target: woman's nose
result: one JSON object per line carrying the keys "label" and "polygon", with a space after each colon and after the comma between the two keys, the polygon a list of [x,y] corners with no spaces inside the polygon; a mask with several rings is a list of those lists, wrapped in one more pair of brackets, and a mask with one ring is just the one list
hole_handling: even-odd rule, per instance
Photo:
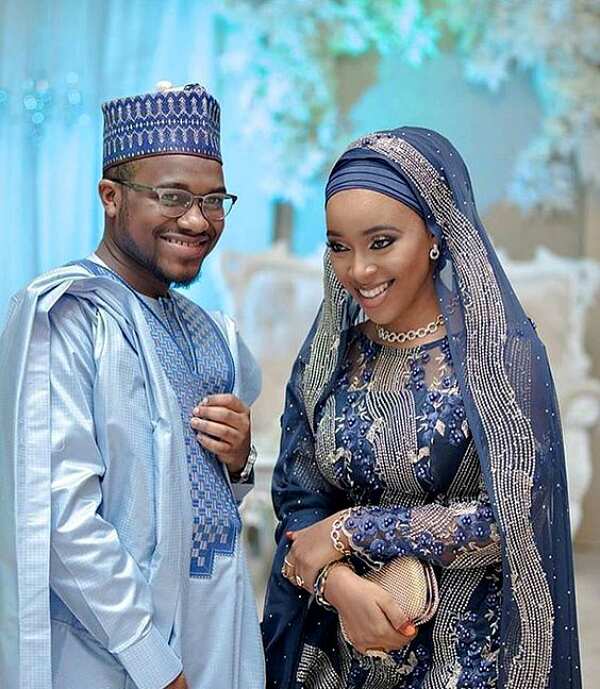
{"label": "woman's nose", "polygon": [[372,261],[364,260],[359,257],[356,257],[350,268],[351,272],[351,277],[357,282],[367,284],[369,280],[373,278],[377,272],[377,266]]}

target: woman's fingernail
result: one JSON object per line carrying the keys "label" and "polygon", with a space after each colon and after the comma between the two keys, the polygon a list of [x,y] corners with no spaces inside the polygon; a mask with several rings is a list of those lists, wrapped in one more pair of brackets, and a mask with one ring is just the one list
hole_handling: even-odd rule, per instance
{"label": "woman's fingernail", "polygon": [[209,398],[205,397],[200,401],[200,405],[206,405],[208,403],[208,399]]}
{"label": "woman's fingernail", "polygon": [[403,630],[404,633],[409,636],[413,636],[416,632],[416,627],[412,624],[409,623],[404,625]]}

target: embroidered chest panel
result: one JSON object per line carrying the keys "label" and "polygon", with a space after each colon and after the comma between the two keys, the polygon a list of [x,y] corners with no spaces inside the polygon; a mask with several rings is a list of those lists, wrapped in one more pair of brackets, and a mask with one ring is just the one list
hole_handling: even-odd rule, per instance
{"label": "embroidered chest panel", "polygon": [[[137,295],[143,310],[160,362],[179,403],[183,435],[185,442],[193,519],[189,573],[191,577],[211,577],[216,555],[232,556],[242,524],[233,495],[222,466],[217,457],[200,446],[190,425],[191,411],[206,395],[232,392],[234,382],[234,366],[230,351],[222,334],[209,316],[201,309],[175,293],[171,298],[159,300],[159,307],[151,307]],[[121,278],[101,266],[86,261],[86,266],[97,275],[104,275],[120,282]]]}
{"label": "embroidered chest panel", "polygon": [[190,425],[192,408],[207,395],[232,392],[234,379],[233,361],[225,340],[209,316],[197,307],[175,297],[161,302],[165,311],[165,321],[171,329],[170,335],[148,314],[147,318],[160,360],[180,404],[182,425],[186,448],[193,516],[193,529],[190,568],[190,577],[208,577],[212,574],[215,555],[233,555],[241,523],[236,504],[221,464],[215,456],[200,446]]}

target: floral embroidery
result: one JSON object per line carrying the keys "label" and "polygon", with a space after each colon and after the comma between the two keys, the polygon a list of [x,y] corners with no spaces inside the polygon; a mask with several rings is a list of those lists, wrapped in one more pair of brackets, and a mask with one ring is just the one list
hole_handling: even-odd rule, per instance
{"label": "floral embroidery", "polygon": [[[344,521],[344,528],[355,550],[370,562],[378,564],[384,563],[399,555],[412,555],[429,561],[439,566],[448,566],[460,555],[466,552],[498,545],[499,537],[492,510],[487,502],[458,505],[430,504],[415,508],[409,508],[398,506],[387,508],[376,506],[353,508]],[[421,523],[436,522],[435,531],[416,527],[415,522]]]}
{"label": "floral embroidery", "polygon": [[428,388],[424,383],[426,375],[426,367],[431,358],[430,352],[417,350],[410,363],[411,371],[410,383],[415,393],[415,401],[422,398],[417,407],[417,435],[418,447],[414,467],[417,478],[431,490],[435,482],[430,461],[433,445],[437,440],[456,448],[461,448],[470,435],[464,406],[456,378],[452,366],[448,342],[445,338],[439,345],[440,352],[436,358],[437,372]]}
{"label": "floral embroidery", "polygon": [[[328,462],[322,472],[348,495],[350,504],[356,505],[344,521],[344,529],[356,554],[369,566],[379,566],[397,556],[413,555],[441,567],[463,566],[461,556],[473,552],[487,563],[499,554],[499,536],[493,513],[485,494],[462,501],[445,497],[472,439],[446,339],[401,351],[393,351],[371,340],[357,329],[350,342],[350,352],[338,374],[332,399],[322,406],[321,417],[328,425],[319,432],[332,434],[323,457],[317,457],[317,462]],[[386,461],[409,463],[419,484],[427,497],[424,502],[403,504],[395,498],[391,506],[382,500],[402,487],[392,482],[375,444],[374,439],[386,432],[385,419],[373,416],[373,391],[381,391],[385,399],[391,386],[391,400],[396,391],[401,391],[415,415],[414,434],[401,455],[386,455]],[[452,685],[460,689],[488,689],[488,678],[495,676],[493,641],[499,635],[493,624],[493,616],[500,614],[493,604],[499,596],[497,592],[487,597],[456,623],[457,664]],[[401,686],[405,689],[419,689],[432,666],[431,628],[426,625],[411,645],[390,654],[393,660],[383,686]],[[382,669],[373,660],[352,651],[352,659],[345,672],[345,689],[376,685]],[[398,364],[388,385],[381,386],[381,356],[394,358],[382,365]]]}
{"label": "floral embroidery", "polygon": [[493,571],[489,571],[484,580],[487,590],[482,607],[478,612],[471,611],[458,621],[456,628],[458,657],[460,668],[457,672],[458,676],[456,685],[457,689],[491,689],[496,687],[497,673],[497,661],[499,650],[498,640],[501,610],[501,602],[500,579],[497,573]]}

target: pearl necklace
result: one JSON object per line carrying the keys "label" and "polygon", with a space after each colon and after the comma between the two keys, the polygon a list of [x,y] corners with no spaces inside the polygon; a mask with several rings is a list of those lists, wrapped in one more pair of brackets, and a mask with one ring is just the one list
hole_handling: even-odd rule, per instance
{"label": "pearl necklace", "polygon": [[381,326],[377,326],[377,333],[380,339],[386,342],[395,343],[403,343],[407,341],[412,341],[416,339],[420,339],[434,333],[444,324],[445,320],[443,314],[439,314],[436,320],[423,327],[417,329],[399,333],[387,330]]}

